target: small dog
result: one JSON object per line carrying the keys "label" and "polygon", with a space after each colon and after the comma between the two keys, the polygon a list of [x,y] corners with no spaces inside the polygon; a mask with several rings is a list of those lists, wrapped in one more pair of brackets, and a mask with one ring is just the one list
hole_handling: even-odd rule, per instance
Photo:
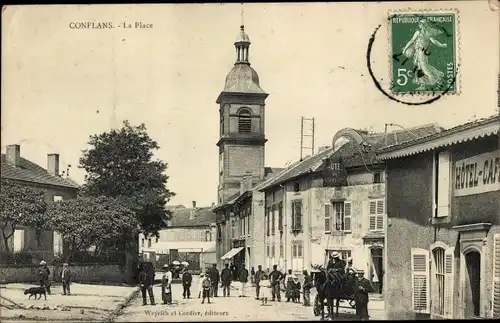
{"label": "small dog", "polygon": [[[30,294],[29,299],[34,295],[36,299],[41,299],[42,294],[45,298],[46,301],[46,291],[45,287],[33,287],[26,290],[25,290],[24,294],[26,295]],[[37,295],[39,295],[39,297],[37,298]]]}

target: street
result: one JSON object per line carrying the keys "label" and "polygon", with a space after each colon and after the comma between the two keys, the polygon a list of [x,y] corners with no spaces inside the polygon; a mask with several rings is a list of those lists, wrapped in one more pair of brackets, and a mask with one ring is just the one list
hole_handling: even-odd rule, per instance
{"label": "street", "polygon": [[[201,304],[201,299],[197,299],[197,277],[194,276],[191,299],[182,299],[182,286],[178,284],[172,285],[174,305],[161,305],[161,286],[155,286],[154,291],[156,306],[147,305],[143,307],[140,293],[115,320],[115,322],[138,321],[160,321],[164,322],[173,321],[272,321],[298,320],[308,321],[320,319],[314,316],[312,307],[306,307],[296,303],[287,303],[282,297],[282,302],[268,302],[268,306],[262,306],[261,301],[255,300],[255,288],[248,286],[244,298],[239,297],[239,284],[235,282],[230,297],[221,297],[223,289],[219,289],[219,297],[211,299],[211,304]],[[383,301],[372,301],[369,308],[372,319],[383,319]],[[356,320],[354,309],[348,309],[341,307],[339,311],[339,320]],[[310,301],[313,301],[314,293]]]}

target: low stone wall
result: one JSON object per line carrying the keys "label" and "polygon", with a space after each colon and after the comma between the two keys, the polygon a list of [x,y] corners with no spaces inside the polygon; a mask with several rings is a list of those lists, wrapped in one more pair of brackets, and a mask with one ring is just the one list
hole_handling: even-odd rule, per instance
{"label": "low stone wall", "polygon": [[[99,282],[103,283],[110,282],[116,283],[125,281],[126,277],[122,267],[118,265],[82,264],[70,266],[73,274],[73,281],[81,283],[94,282]],[[38,283],[38,277],[36,273],[38,266],[22,265],[0,265],[0,283],[4,284],[9,283]],[[60,281],[59,275],[60,267],[49,266],[52,281],[56,282]]]}

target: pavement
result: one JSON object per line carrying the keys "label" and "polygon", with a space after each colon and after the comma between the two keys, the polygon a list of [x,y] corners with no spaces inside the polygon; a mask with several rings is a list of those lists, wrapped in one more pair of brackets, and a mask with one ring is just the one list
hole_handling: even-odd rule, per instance
{"label": "pavement", "polygon": [[[52,294],[47,296],[47,300],[43,298],[36,300],[34,298],[28,299],[28,295],[24,295],[24,290],[31,287],[38,287],[37,285],[15,283],[17,284],[8,284],[0,286],[0,317],[2,322],[12,320],[19,322],[23,320],[34,321],[109,321],[110,317],[118,312],[137,291],[138,287],[95,285],[71,283],[71,295],[62,295],[62,286],[52,284],[51,289]],[[21,306],[16,306],[12,302]]]}
{"label": "pavement", "polygon": [[[154,294],[157,305],[153,306],[149,305],[149,297],[147,306],[142,306],[142,298],[139,293],[120,314],[115,318],[114,322],[159,322],[182,321],[308,321],[320,320],[314,315],[312,307],[305,307],[301,304],[285,302],[283,292],[281,302],[268,302],[268,306],[262,306],[261,301],[255,300],[255,287],[247,286],[245,294],[248,297],[239,298],[239,283],[233,283],[230,297],[222,297],[222,289],[219,289],[219,297],[211,298],[211,304],[202,304],[198,296],[197,288],[198,276],[193,276],[193,282],[191,290],[191,299],[182,299],[182,284],[172,284],[173,300],[173,305],[163,305],[161,299],[161,287],[158,285],[154,287]],[[372,320],[384,320],[384,301],[374,297],[369,304],[369,312]],[[350,308],[347,303],[341,302],[338,320],[357,320],[354,309]],[[313,288],[311,298],[311,303],[315,296]]]}

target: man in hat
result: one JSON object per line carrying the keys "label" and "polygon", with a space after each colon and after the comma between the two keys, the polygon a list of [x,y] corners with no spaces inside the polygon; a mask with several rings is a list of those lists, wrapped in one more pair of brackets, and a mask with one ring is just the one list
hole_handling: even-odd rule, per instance
{"label": "man in hat", "polygon": [[269,279],[271,283],[272,293],[272,301],[275,301],[276,297],[278,302],[280,302],[281,298],[280,283],[283,278],[283,274],[279,269],[278,271],[277,265],[273,265],[273,270],[269,275]]}
{"label": "man in hat", "polygon": [[161,289],[162,295],[163,304],[166,304],[171,305],[172,303],[172,293],[171,288],[172,278],[173,278],[170,266],[168,264],[164,264],[163,268],[165,269],[165,272],[162,278],[162,285]]}
{"label": "man in hat", "polygon": [[190,287],[191,289],[192,280],[192,276],[188,269],[184,267],[182,277],[183,293],[183,297],[184,299],[188,298],[189,299],[191,294]]}
{"label": "man in hat", "polygon": [[63,295],[71,295],[70,292],[70,285],[72,277],[72,273],[67,263],[65,263],[64,262],[63,267],[59,274],[60,278],[62,282],[63,288]]}
{"label": "man in hat", "polygon": [[258,265],[258,269],[255,274],[255,278],[256,290],[256,298],[258,301],[260,294],[260,276],[265,273],[262,269],[262,265]]}
{"label": "man in hat", "polygon": [[345,273],[345,270],[346,264],[344,260],[340,259],[340,254],[336,251],[335,251],[331,253],[329,262],[328,263],[327,267],[327,271],[332,270],[338,273],[343,274]]}
{"label": "man in hat", "polygon": [[139,273],[139,278],[142,296],[143,302],[143,306],[147,305],[146,296],[146,291],[149,295],[151,305],[156,305],[155,302],[153,291],[154,277],[154,268],[150,265],[144,265],[140,274]]}
{"label": "man in hat", "polygon": [[215,262],[212,266],[212,267],[210,270],[210,278],[212,283],[211,292],[212,297],[218,297],[218,290],[219,286],[218,285],[220,281],[220,274],[217,268],[217,264]]}
{"label": "man in hat", "polygon": [[353,260],[350,256],[347,260],[346,271],[346,273],[350,273],[355,275],[357,271],[357,270],[353,265]]}
{"label": "man in hat", "polygon": [[223,289],[223,295],[224,297],[228,296],[229,298],[230,294],[230,286],[232,279],[232,274],[228,264],[226,262],[225,267],[221,272],[221,286]]}
{"label": "man in hat", "polygon": [[306,269],[304,269],[303,272],[304,279],[303,288],[303,298],[304,302],[303,305],[306,306],[310,306],[310,289],[314,287],[312,278],[308,273]]}
{"label": "man in hat", "polygon": [[45,261],[42,260],[40,263],[40,266],[37,271],[37,275],[39,276],[40,286],[45,288],[47,293],[47,294],[51,295],[50,285],[51,287],[50,277],[49,279],[50,274],[50,270],[47,265]]}
{"label": "man in hat", "polygon": [[358,270],[358,279],[357,283],[355,287],[355,293],[356,315],[362,320],[369,320],[368,307],[369,297],[368,293],[375,291],[370,281],[364,277],[364,270]]}
{"label": "man in hat", "polygon": [[245,297],[245,293],[246,285],[248,282],[249,273],[245,266],[245,264],[242,264],[241,267],[239,274],[240,288],[240,293],[239,297]]}

